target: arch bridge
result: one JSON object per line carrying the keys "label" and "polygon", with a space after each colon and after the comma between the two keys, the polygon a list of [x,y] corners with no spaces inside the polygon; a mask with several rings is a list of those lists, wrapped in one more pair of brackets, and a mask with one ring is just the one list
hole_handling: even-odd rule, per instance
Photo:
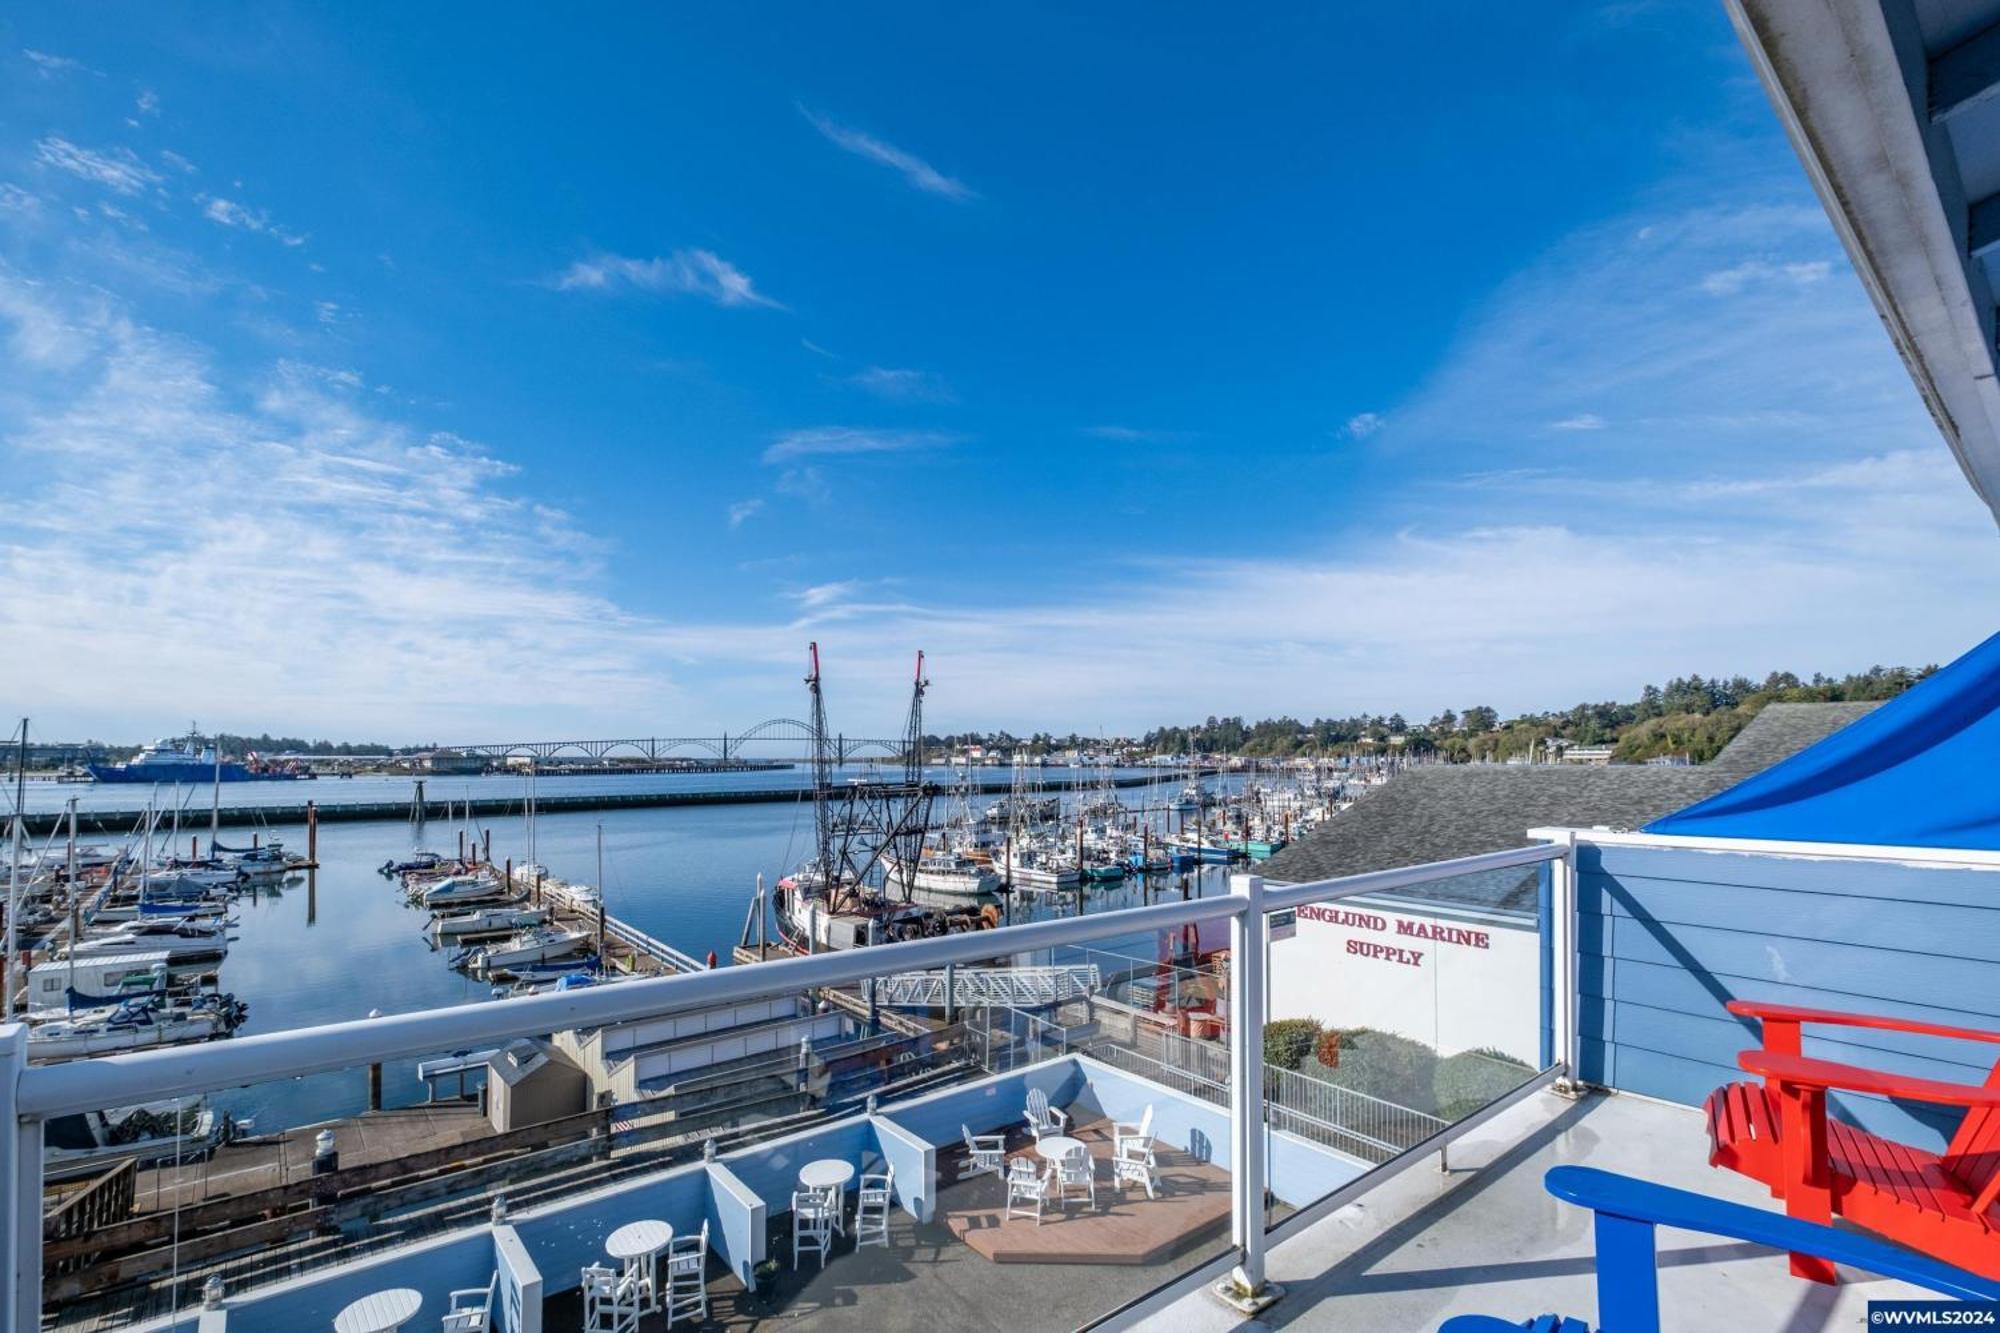
{"label": "arch bridge", "polygon": [[[793,718],[770,718],[742,731],[711,736],[658,736],[576,740],[519,741],[464,744],[438,747],[440,751],[501,760],[516,756],[531,756],[539,760],[584,759],[599,761],[628,757],[657,762],[677,755],[700,753],[721,762],[758,758],[810,760],[811,725]],[[903,739],[838,735],[827,738],[837,764],[869,755],[897,758],[903,754]],[[770,747],[791,747],[781,754],[773,754]],[[759,753],[746,755],[746,747],[754,747]]]}

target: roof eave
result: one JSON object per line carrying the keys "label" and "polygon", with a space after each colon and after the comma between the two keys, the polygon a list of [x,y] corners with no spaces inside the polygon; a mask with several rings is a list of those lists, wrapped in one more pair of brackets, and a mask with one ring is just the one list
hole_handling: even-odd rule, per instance
{"label": "roof eave", "polygon": [[[1967,259],[1968,209],[1944,132],[1919,113],[1884,7],[1827,0],[1724,0],[1732,22],[1829,217],[1933,418],[1974,490],[2000,521],[2000,382],[1996,382],[1993,302],[1984,277]],[[1921,85],[1928,73],[1919,50],[1914,65]]]}

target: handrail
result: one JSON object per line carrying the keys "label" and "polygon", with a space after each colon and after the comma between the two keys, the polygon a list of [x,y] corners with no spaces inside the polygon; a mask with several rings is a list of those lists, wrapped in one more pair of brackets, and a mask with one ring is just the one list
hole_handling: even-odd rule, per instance
{"label": "handrail", "polygon": [[1470,874],[1540,864],[1563,859],[1567,852],[1562,844],[1537,844],[1495,852],[1298,884],[1266,885],[1262,899],[1267,912],[1319,902],[1401,889]]}
{"label": "handrail", "polygon": [[[1235,893],[768,962],[415,1012],[23,1069],[18,1078],[16,1108],[21,1117],[47,1117],[487,1046],[566,1029],[591,1028],[764,996],[850,984],[891,971],[912,971],[1241,916],[1249,899]],[[1466,874],[1559,860],[1566,852],[1560,845],[1540,845],[1263,891],[1265,910],[1433,882]]]}

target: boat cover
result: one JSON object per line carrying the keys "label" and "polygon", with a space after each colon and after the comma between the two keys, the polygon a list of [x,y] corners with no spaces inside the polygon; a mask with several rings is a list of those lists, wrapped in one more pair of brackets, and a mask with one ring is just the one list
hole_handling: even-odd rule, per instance
{"label": "boat cover", "polygon": [[1716,795],[1645,826],[1646,833],[1975,850],[2000,850],[2000,784],[1994,781],[1996,757],[2000,757],[2000,634],[1996,634],[1946,667],[1818,743]]}

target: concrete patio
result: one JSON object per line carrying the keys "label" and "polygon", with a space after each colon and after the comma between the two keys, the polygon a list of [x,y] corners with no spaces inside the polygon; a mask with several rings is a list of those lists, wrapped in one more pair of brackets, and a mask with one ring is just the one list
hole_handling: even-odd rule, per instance
{"label": "concrete patio", "polygon": [[[1548,1167],[1576,1162],[1754,1206],[1776,1208],[1758,1184],[1708,1165],[1706,1129],[1701,1112],[1630,1095],[1598,1094],[1576,1102],[1544,1091],[1452,1146],[1447,1172],[1432,1157],[1270,1252],[1269,1276],[1286,1288],[1286,1296],[1258,1321],[1244,1321],[1204,1292],[1181,1300],[1160,1316],[1161,1326],[1190,1333],[1264,1327],[1421,1330],[1460,1313],[1486,1313],[1513,1320],[1553,1311],[1596,1322],[1590,1213],[1552,1198],[1541,1185]],[[1933,1298],[1929,1292],[1846,1270],[1837,1289],[1791,1278],[1785,1256],[1758,1246],[1662,1228],[1658,1246],[1662,1305],[1669,1327],[1767,1329],[1791,1332],[1864,1327],[1869,1300]]]}

